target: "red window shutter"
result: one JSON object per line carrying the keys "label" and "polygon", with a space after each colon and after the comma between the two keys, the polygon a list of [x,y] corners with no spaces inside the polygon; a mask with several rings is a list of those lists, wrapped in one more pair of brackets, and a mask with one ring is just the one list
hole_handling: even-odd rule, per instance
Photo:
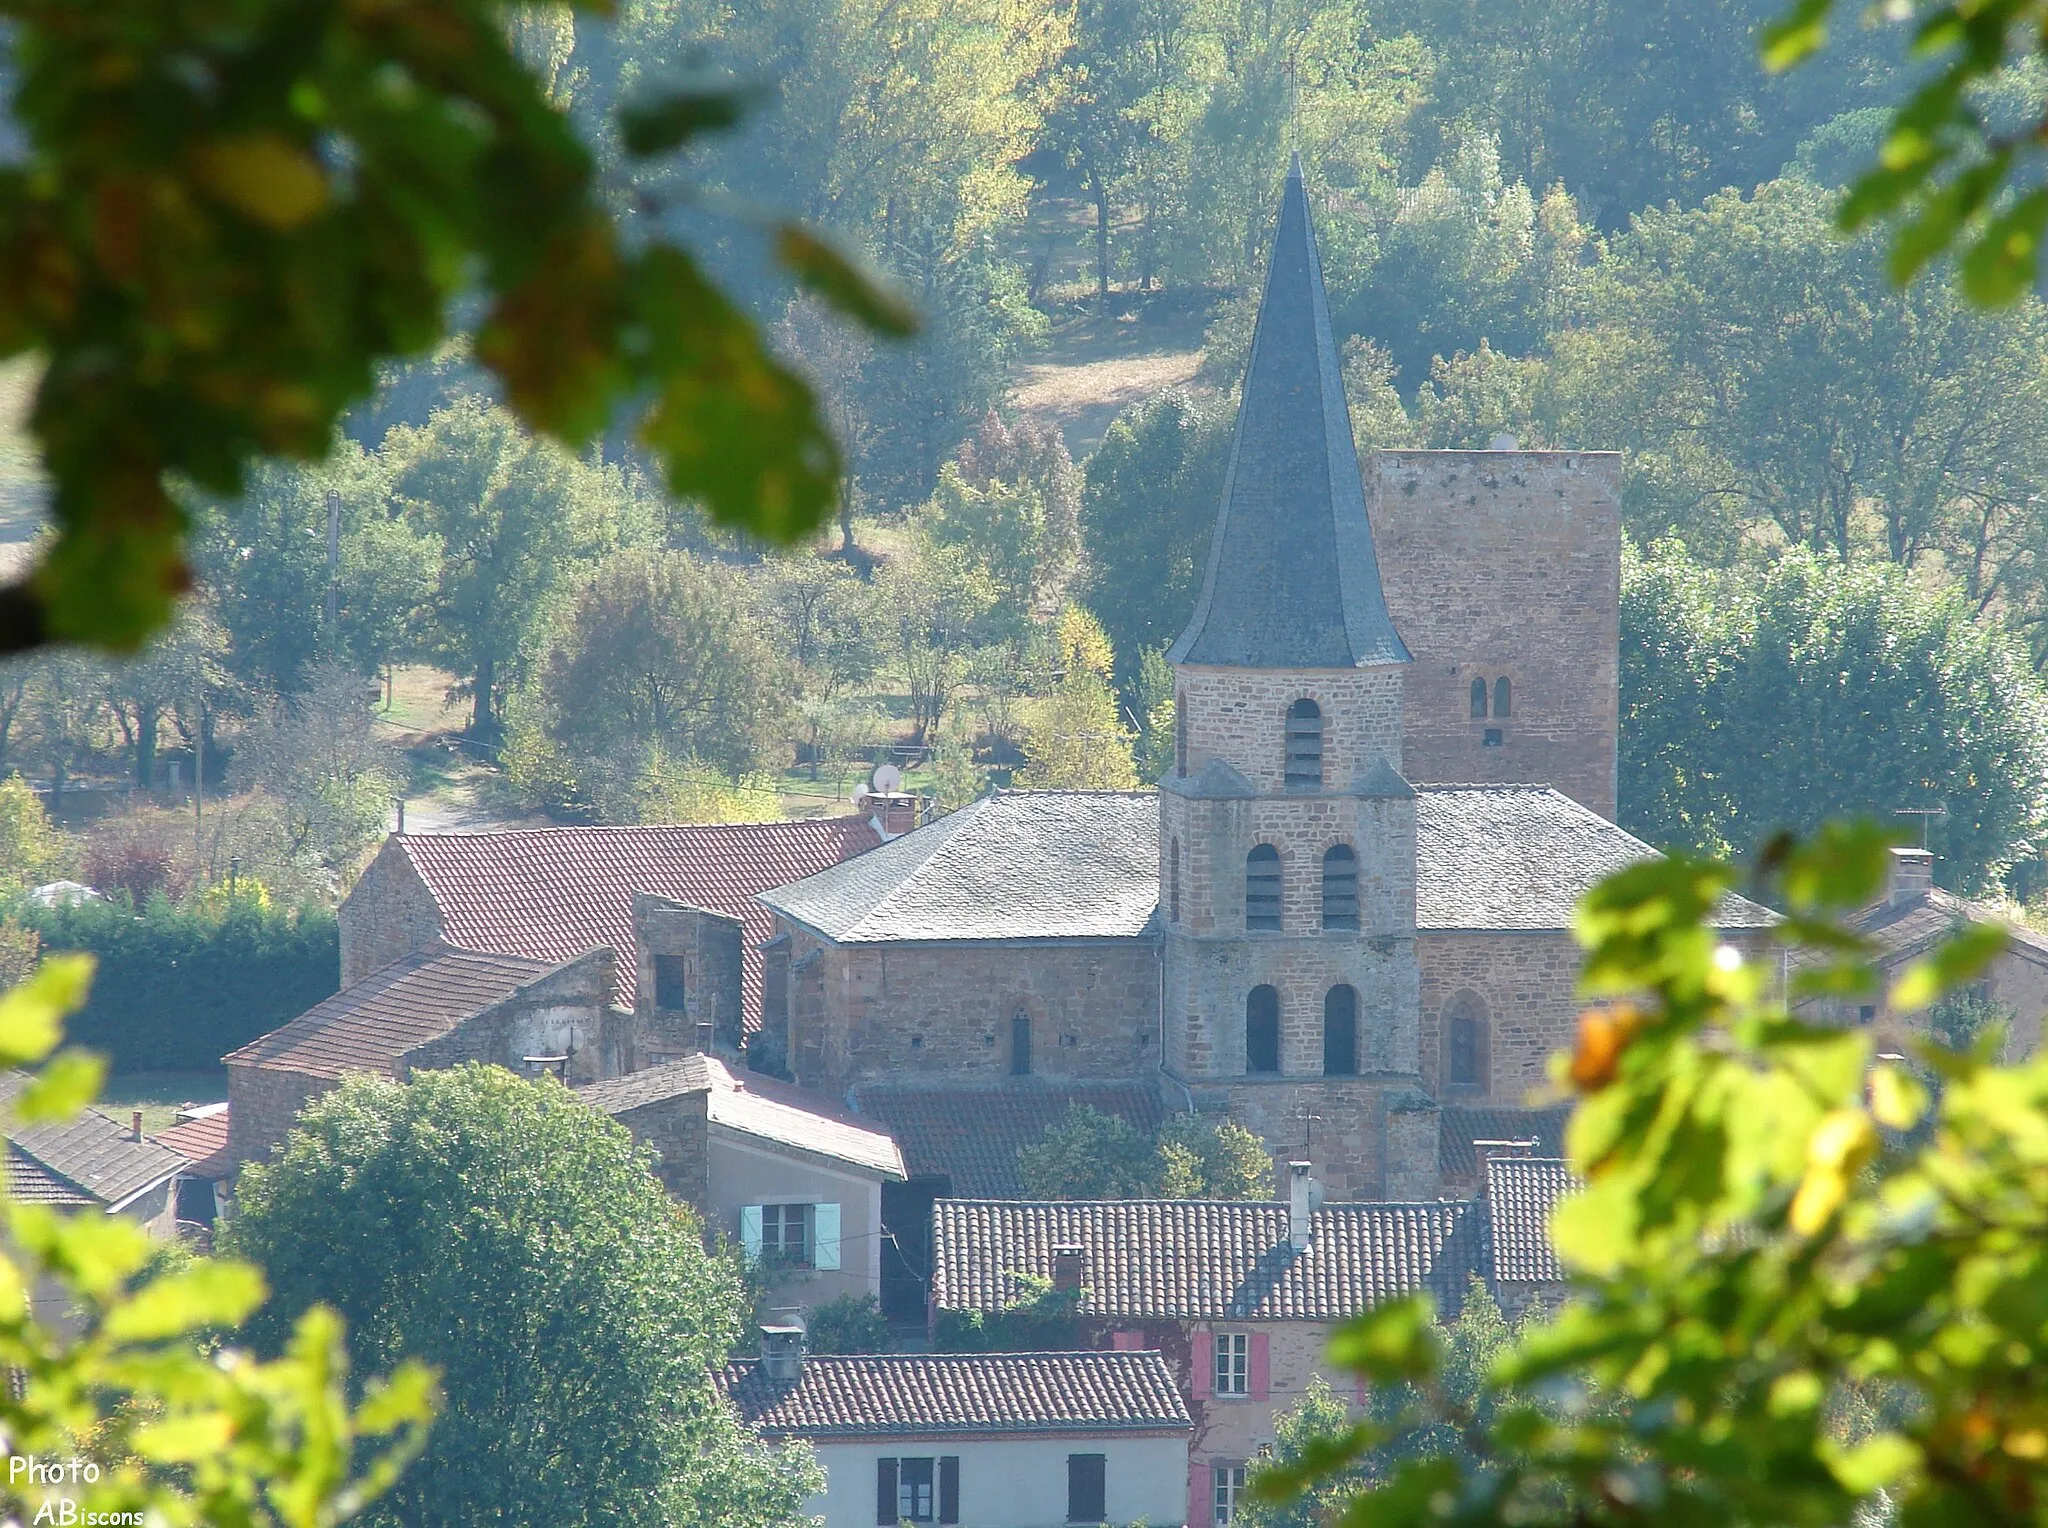
{"label": "red window shutter", "polygon": [[1270,1360],[1269,1349],[1269,1334],[1261,1332],[1251,1334],[1249,1348],[1249,1386],[1252,1399],[1266,1399],[1269,1393]]}
{"label": "red window shutter", "polygon": [[1198,1404],[1214,1394],[1214,1335],[1207,1325],[1196,1325],[1192,1330],[1191,1353],[1191,1401]]}
{"label": "red window shutter", "polygon": [[1187,1528],[1210,1528],[1213,1519],[1212,1480],[1209,1465],[1191,1462],[1189,1469]]}
{"label": "red window shutter", "polygon": [[1111,1345],[1113,1351],[1143,1351],[1144,1333],[1136,1331],[1117,1330],[1111,1333]]}
{"label": "red window shutter", "polygon": [[1371,1402],[1371,1385],[1369,1379],[1363,1375],[1358,1375],[1354,1381],[1354,1401],[1362,1409],[1369,1409]]}

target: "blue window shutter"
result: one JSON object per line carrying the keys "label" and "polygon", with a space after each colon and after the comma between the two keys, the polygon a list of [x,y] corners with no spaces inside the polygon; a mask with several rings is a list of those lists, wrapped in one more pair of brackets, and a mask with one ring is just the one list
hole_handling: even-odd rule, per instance
{"label": "blue window shutter", "polygon": [[838,1270],[841,1266],[841,1206],[836,1203],[820,1203],[813,1206],[814,1254],[813,1267],[819,1270]]}
{"label": "blue window shutter", "polygon": [[746,1257],[751,1261],[758,1260],[761,1254],[763,1237],[763,1208],[759,1205],[746,1205],[740,1209],[740,1237]]}

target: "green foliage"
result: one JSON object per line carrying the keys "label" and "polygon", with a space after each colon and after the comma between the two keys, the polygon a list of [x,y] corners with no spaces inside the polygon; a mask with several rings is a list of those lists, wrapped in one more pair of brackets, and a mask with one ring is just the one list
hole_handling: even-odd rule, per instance
{"label": "green foliage", "polygon": [[[1578,912],[1586,996],[1609,1004],[1583,1015],[1576,1048],[1556,1073],[1580,1098],[1566,1135],[1569,1161],[1586,1186],[1554,1213],[1552,1236],[1575,1281],[1574,1298],[1495,1360],[1481,1396],[1501,1403],[1489,1422],[1471,1406],[1433,1400],[1393,1421],[1357,1426],[1260,1483],[1270,1500],[1323,1484],[1410,1425],[1457,1425],[1471,1453],[1413,1459],[1350,1503],[1347,1523],[1410,1521],[1435,1500],[1456,1504],[1439,1518],[1471,1525],[1640,1522],[1647,1502],[1659,1523],[1793,1525],[1885,1518],[1907,1524],[2032,1522],[2044,1482],[2038,1398],[2042,1119],[2048,1111],[2048,1059],[2006,1067],[1928,1046],[1920,1058],[1943,1078],[1936,1128],[1912,1148],[1881,1154],[1881,1130],[1908,1131],[1931,1106],[1927,1091],[1904,1070],[1875,1060],[1869,1033],[1803,1024],[1783,1004],[1817,992],[1877,988],[1873,946],[1837,923],[1883,884],[1886,835],[1874,828],[1833,826],[1808,841],[1776,840],[1759,859],[1765,890],[1785,907],[1798,977],[1785,989],[1776,954],[1752,962],[1725,948],[1708,921],[1738,875],[1714,861],[1680,857],[1630,867],[1594,889]],[[1338,1335],[1332,1355],[1378,1379],[1415,1378],[1427,1392],[1441,1362],[1417,1335],[1421,1301],[1385,1305]],[[1890,1001],[1912,1007],[1977,980],[2003,941],[1971,932],[1900,973]],[[1516,1392],[1557,1398],[1549,1409],[1515,1401]]]}
{"label": "green foliage", "polygon": [[1174,675],[1162,649],[1147,648],[1139,656],[1134,708],[1144,724],[1137,747],[1137,763],[1140,780],[1155,784],[1173,769],[1177,755],[1177,704]]}
{"label": "green foliage", "polygon": [[21,909],[17,918],[48,950],[85,952],[96,958],[97,978],[70,1028],[76,1041],[106,1055],[115,1071],[212,1070],[227,1052],[284,1024],[337,990],[339,983],[338,931],[333,915],[312,909],[274,911],[256,898],[244,896],[198,908],[178,908],[157,896],[137,910],[119,901]]}
{"label": "green foliage", "polygon": [[278,806],[283,838],[279,848],[287,860],[317,867],[338,878],[352,875],[372,843],[381,838],[404,777],[398,753],[375,734],[374,689],[357,674],[328,662],[306,671],[304,692],[269,704],[259,714],[237,750],[237,782],[259,789]]}
{"label": "green foliage", "polygon": [[1966,891],[1985,887],[2024,856],[2048,814],[2048,700],[2023,651],[1996,623],[1973,619],[1968,607],[1887,565],[1842,566],[1803,552],[1788,553],[1767,568],[1711,575],[1669,543],[1626,562],[1623,586],[1621,807],[1624,824],[1654,842],[1721,850],[1784,827],[1809,832],[1828,817],[1858,811],[1882,818],[1904,807],[1938,808],[1929,833],[1946,875]]}
{"label": "green foliage", "polygon": [[846,1294],[812,1308],[806,1316],[806,1345],[810,1352],[820,1354],[872,1354],[890,1352],[892,1344],[888,1323],[875,1296]]}
{"label": "green foliage", "polygon": [[[321,456],[341,411],[370,391],[377,361],[434,347],[460,295],[480,317],[475,348],[524,420],[581,442],[625,406],[676,495],[702,499],[719,518],[783,540],[808,532],[832,505],[837,456],[807,389],[684,251],[649,228],[627,241],[598,195],[591,159],[547,84],[517,56],[495,0],[449,0],[420,26],[330,0],[311,6],[256,0],[229,24],[136,1],[90,9],[13,4],[14,117],[27,143],[0,186],[9,299],[0,311],[0,349],[46,356],[33,425],[53,481],[58,538],[47,561],[7,601],[6,647],[65,637],[132,646],[165,620],[180,584],[180,515],[165,486],[171,475],[232,496],[254,455]],[[828,301],[872,318],[883,305],[813,240],[784,235],[784,266]],[[711,120],[641,101],[641,147],[676,147]]]}
{"label": "green foliage", "polygon": [[14,886],[32,886],[56,877],[67,860],[66,843],[41,800],[18,772],[0,782],[0,879]]}
{"label": "green foliage", "polygon": [[1137,1198],[1260,1200],[1272,1197],[1273,1164],[1255,1135],[1232,1120],[1210,1121],[1197,1116],[1172,1116],[1150,1138],[1121,1117],[1076,1103],[1033,1144],[1018,1152],[1019,1176],[1028,1197],[1055,1200]]}
{"label": "green foliage", "polygon": [[818,1476],[801,1455],[771,1457],[748,1439],[712,1391],[709,1368],[722,1362],[743,1313],[741,1291],[728,1262],[705,1253],[695,1217],[669,1200],[623,1129],[584,1107],[552,1078],[530,1083],[494,1067],[471,1065],[398,1084],[356,1075],[311,1105],[277,1157],[243,1172],[227,1242],[265,1270],[273,1292],[251,1329],[274,1342],[299,1310],[325,1302],[348,1316],[355,1363],[370,1368],[395,1352],[414,1353],[438,1365],[447,1402],[426,1452],[374,1517],[407,1525],[493,1519],[525,1523],[792,1526]]}
{"label": "green foliage", "polygon": [[1055,1289],[1050,1279],[1020,1272],[1009,1275],[1017,1296],[998,1311],[939,1310],[934,1331],[934,1348],[941,1352],[1075,1351],[1083,1345],[1081,1307],[1087,1295],[1086,1287],[1064,1290]]}
{"label": "green foliage", "polygon": [[1062,610],[1050,634],[1056,678],[1049,694],[1035,704],[1024,744],[1027,763],[1015,778],[1019,789],[1131,790],[1139,783],[1132,752],[1133,734],[1123,721],[1110,682],[1115,657],[1099,622],[1082,607],[1070,605]]}
{"label": "green foliage", "polygon": [[[409,1360],[383,1378],[352,1378],[339,1321],[329,1308],[313,1306],[281,1338],[279,1356],[265,1363],[224,1341],[266,1298],[261,1273],[237,1262],[166,1255],[141,1225],[124,1218],[20,1204],[10,1197],[2,1208],[8,1252],[0,1260],[0,1361],[16,1379],[0,1395],[0,1422],[14,1456],[88,1460],[99,1466],[95,1478],[49,1490],[14,1474],[0,1495],[11,1521],[66,1521],[58,1514],[75,1507],[78,1522],[150,1521],[191,1528],[332,1528],[376,1502],[419,1451],[434,1410],[433,1377]],[[90,959],[66,956],[47,962],[33,979],[0,997],[0,1067],[44,1066],[10,1102],[8,1125],[63,1121],[91,1100],[101,1077],[99,1065],[71,1049],[56,1053],[65,1014],[82,999],[93,969]]]}

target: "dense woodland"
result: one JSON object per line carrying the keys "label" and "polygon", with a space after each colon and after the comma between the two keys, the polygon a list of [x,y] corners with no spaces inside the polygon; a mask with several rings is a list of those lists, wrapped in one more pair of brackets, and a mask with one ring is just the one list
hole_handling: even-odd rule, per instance
{"label": "dense woodland", "polygon": [[[176,627],[133,661],[47,656],[0,668],[0,772],[23,772],[62,818],[67,788],[133,786],[137,803],[8,866],[24,885],[66,871],[105,889],[190,903],[235,876],[280,905],[333,901],[419,774],[381,727],[393,671],[429,665],[465,706],[462,744],[490,762],[501,808],[577,821],[749,817],[830,808],[871,763],[894,756],[942,810],[998,785],[1128,787],[1157,775],[1172,722],[1163,651],[1184,618],[1205,555],[1270,216],[1290,152],[1309,174],[1360,445],[1616,447],[1627,452],[1622,817],[1648,839],[1727,851],[1834,813],[1924,811],[1948,882],[2024,899],[2037,888],[2048,820],[2048,306],[1971,310],[1942,278],[1895,288],[1877,234],[1845,241],[1832,226],[1839,186],[1870,159],[1900,81],[1894,28],[1856,25],[1795,75],[1767,76],[1755,61],[1762,0],[1468,4],[1468,0],[1084,0],[1065,10],[1004,0],[773,0],[745,6],[627,0],[610,23],[537,9],[518,25],[525,58],[588,131],[625,221],[690,237],[820,390],[849,460],[836,530],[815,547],[771,556],[669,496],[622,435],[578,455],[523,430],[457,344],[389,375],[318,467],[264,466],[236,503],[189,492],[199,582]],[[1007,402],[1021,364],[1054,362],[1081,332],[1200,343],[1195,380],[1128,410],[1084,458]],[[856,334],[780,284],[731,211],[791,211],[839,238],[916,303],[924,327],[909,344]],[[740,123],[681,156],[636,161],[612,139],[617,111],[663,83],[735,77],[757,88]],[[2039,102],[2043,75],[2018,69],[1982,97],[1993,121]]]}

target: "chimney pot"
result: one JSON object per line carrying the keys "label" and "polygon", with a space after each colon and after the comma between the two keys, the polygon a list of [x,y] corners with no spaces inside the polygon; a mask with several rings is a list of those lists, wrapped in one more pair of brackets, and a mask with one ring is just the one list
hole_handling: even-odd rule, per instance
{"label": "chimney pot", "polygon": [[143,1110],[137,1109],[132,1111],[131,1122],[131,1139],[136,1142],[144,1140],[143,1121]]}
{"label": "chimney pot", "polygon": [[1890,852],[1887,900],[1892,906],[1899,906],[1916,899],[1932,887],[1932,852],[1924,849],[1893,847]]}
{"label": "chimney pot", "polygon": [[805,1329],[801,1324],[765,1325],[758,1327],[761,1372],[769,1379],[781,1383],[793,1383],[801,1379],[805,1353]]}
{"label": "chimney pot", "polygon": [[1053,1248],[1053,1284],[1056,1291],[1074,1291],[1083,1287],[1086,1274],[1086,1250],[1078,1245],[1061,1245]]}
{"label": "chimney pot", "polygon": [[1292,1161],[1288,1163],[1289,1181],[1289,1244],[1297,1251],[1305,1249],[1309,1244],[1311,1237],[1311,1163],[1304,1161]]}

